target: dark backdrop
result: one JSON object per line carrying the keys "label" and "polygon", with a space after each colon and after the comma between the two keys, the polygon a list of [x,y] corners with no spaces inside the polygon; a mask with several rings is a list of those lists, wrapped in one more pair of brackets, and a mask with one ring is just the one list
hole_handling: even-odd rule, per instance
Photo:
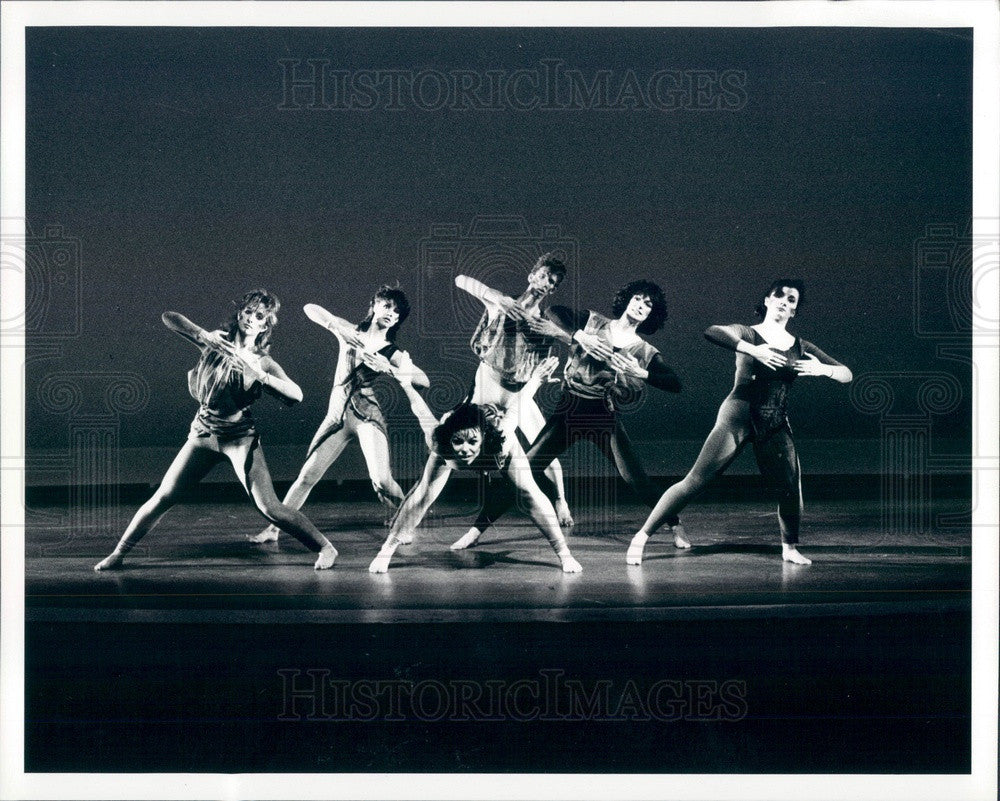
{"label": "dark backdrop", "polygon": [[[32,28],[27,35],[27,224],[43,245],[36,266],[28,265],[27,446],[31,455],[67,446],[66,408],[38,389],[53,374],[89,374],[98,380],[81,381],[84,412],[103,403],[100,374],[137,375],[148,393],[148,403],[120,417],[120,444],[127,449],[180,444],[194,410],[183,376],[197,354],[159,322],[164,309],[178,310],[207,327],[227,318],[231,302],[252,286],[267,285],[284,303],[273,352],[307,399],[289,411],[268,400],[257,405],[268,443],[303,447],[322,417],[335,357],[333,338],[305,319],[301,307],[311,301],[359,320],[375,285],[400,280],[416,310],[400,336],[417,362],[426,368],[441,390],[431,398],[440,412],[471,378],[476,362],[465,344],[474,324],[477,307],[454,293],[448,268],[431,269],[435,241],[476,248],[474,226],[493,226],[497,215],[517,233],[507,246],[492,233],[483,240],[491,253],[468,268],[513,294],[523,286],[522,265],[537,250],[554,241],[569,257],[574,274],[554,299],[607,311],[614,289],[635,276],[656,278],[667,289],[672,314],[664,330],[651,338],[686,384],[679,397],[652,391],[626,423],[639,440],[649,444],[702,439],[732,381],[732,355],[707,344],[699,334],[710,323],[753,322],[752,306],[771,279],[779,275],[801,275],[810,296],[793,329],[851,366],[857,377],[873,371],[950,372],[965,388],[958,409],[934,419],[936,436],[968,444],[970,416],[967,330],[928,320],[957,301],[922,281],[918,251],[931,225],[946,239],[962,236],[971,217],[971,32],[914,29],[495,29],[313,30],[144,28]],[[415,108],[410,94],[395,109],[384,92],[374,109],[309,108],[312,89],[289,90],[282,60],[296,61],[291,77],[303,78],[308,58],[356,77],[359,70],[466,71],[486,84],[489,71],[540,74],[554,59],[589,83],[608,70],[612,105],[630,71],[642,86],[658,69],[709,73],[703,95],[679,93],[678,109],[654,108],[649,99],[617,96],[621,108],[602,108],[600,97],[527,110],[514,107],[531,88],[497,108]],[[850,389],[822,380],[800,380],[793,399],[793,422],[800,438],[876,438],[880,420],[852,404]],[[43,250],[66,238],[72,255],[60,273]],[[951,342],[958,357],[939,357],[939,345]],[[434,105],[434,84],[426,83],[424,105]],[[962,302],[969,282],[950,282]],[[397,398],[392,411],[414,428]]]}

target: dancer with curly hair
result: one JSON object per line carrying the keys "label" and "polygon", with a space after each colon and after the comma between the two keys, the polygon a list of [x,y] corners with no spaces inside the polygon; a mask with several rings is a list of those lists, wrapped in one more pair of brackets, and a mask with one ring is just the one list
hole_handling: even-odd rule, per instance
{"label": "dancer with curly hair", "polygon": [[[655,348],[639,335],[657,332],[664,324],[668,314],[663,290],[653,281],[635,280],[620,288],[612,302],[612,318],[590,310],[574,311],[566,307],[554,306],[546,312],[548,319],[532,323],[539,333],[558,338],[572,346],[564,371],[563,394],[553,414],[527,452],[527,457],[538,484],[547,494],[553,490],[543,471],[548,464],[581,438],[592,442],[616,468],[619,474],[646,504],[653,507],[659,495],[636,456],[618,414],[621,405],[635,399],[646,384],[670,392],[681,391],[681,381]],[[453,545],[453,550],[473,546],[489,526],[508,510],[515,500],[509,493],[494,491],[487,500],[479,518],[467,534]],[[670,522],[675,530],[675,544],[681,548],[689,547],[678,519],[674,517]]]}

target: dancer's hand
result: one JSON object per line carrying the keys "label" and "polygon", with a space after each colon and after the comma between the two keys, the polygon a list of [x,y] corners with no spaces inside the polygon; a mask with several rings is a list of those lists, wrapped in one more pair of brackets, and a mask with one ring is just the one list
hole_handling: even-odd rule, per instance
{"label": "dancer's hand", "polygon": [[605,362],[610,363],[614,351],[610,344],[599,335],[586,333],[585,331],[579,330],[574,334],[573,339],[580,344],[583,349],[588,355]]}
{"label": "dancer's hand", "polygon": [[392,373],[394,369],[390,361],[383,354],[360,350],[358,352],[363,363],[371,369],[380,373]]}
{"label": "dancer's hand", "polygon": [[806,353],[802,358],[793,364],[793,368],[798,375],[821,377],[830,377],[831,373],[831,368],[814,357],[813,355]]}
{"label": "dancer's hand", "polygon": [[565,331],[549,319],[539,316],[526,316],[526,323],[532,333],[554,339],[559,339],[565,337]]}
{"label": "dancer's hand", "polygon": [[749,346],[747,351],[752,357],[766,366],[772,369],[776,369],[787,364],[787,358],[779,352],[767,345],[761,345]]}
{"label": "dancer's hand", "polygon": [[215,331],[210,332],[204,331],[199,335],[199,340],[201,344],[225,356],[235,356],[235,345],[231,342],[223,337],[219,332]]}
{"label": "dancer's hand", "polygon": [[611,367],[617,372],[637,379],[644,380],[648,378],[649,372],[641,366],[636,358],[632,355],[618,352],[613,354],[610,361]]}
{"label": "dancer's hand", "polygon": [[496,303],[505,315],[515,320],[526,320],[526,315],[525,310],[517,304],[515,300],[508,296],[501,296]]}
{"label": "dancer's hand", "polygon": [[242,371],[245,376],[262,383],[266,383],[267,372],[262,365],[262,357],[249,351],[242,350],[238,350],[234,348],[231,355],[236,367]]}
{"label": "dancer's hand", "polygon": [[558,365],[559,359],[554,356],[550,356],[540,361],[535,367],[529,380],[538,381],[539,384],[543,382],[554,372]]}

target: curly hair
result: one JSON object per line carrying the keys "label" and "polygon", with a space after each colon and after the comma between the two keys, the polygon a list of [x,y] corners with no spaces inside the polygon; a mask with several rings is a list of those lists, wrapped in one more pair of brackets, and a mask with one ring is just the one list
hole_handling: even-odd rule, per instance
{"label": "curly hair", "polygon": [[[373,296],[371,302],[372,308],[376,301],[380,300],[393,303],[398,314],[398,320],[386,333],[386,340],[395,341],[396,335],[402,324],[410,314],[411,308],[407,296],[398,286],[382,285]],[[358,327],[362,331],[367,331],[370,327],[373,320],[373,311],[370,306],[368,314]]]}
{"label": "curly hair", "polygon": [[443,458],[451,458],[454,454],[451,443],[451,438],[456,432],[468,429],[478,429],[482,435],[481,451],[472,465],[494,467],[497,457],[503,450],[504,436],[480,405],[464,402],[454,408],[433,431],[433,440],[436,452]]}
{"label": "curly hair", "polygon": [[567,266],[563,261],[555,256],[554,252],[546,252],[539,257],[529,271],[530,274],[545,266],[553,276],[557,277],[560,283],[564,279],[567,273]]}
{"label": "curly hair", "polygon": [[280,308],[280,301],[274,294],[262,288],[248,291],[240,301],[234,301],[235,310],[224,328],[227,338],[231,341],[235,341],[239,331],[239,315],[244,311],[253,311],[261,309],[267,312],[266,327],[257,339],[254,349],[258,354],[265,355],[269,352],[274,327],[277,323],[277,314]]}
{"label": "curly hair", "polygon": [[652,303],[652,308],[647,318],[636,329],[639,334],[651,334],[660,330],[666,321],[668,313],[666,299],[662,288],[654,282],[643,279],[630,282],[620,288],[615,297],[612,306],[613,316],[617,318],[623,314],[634,296],[647,296]]}
{"label": "curly hair", "polygon": [[779,278],[771,283],[770,287],[757,304],[755,308],[755,312],[758,317],[763,318],[766,316],[766,306],[763,304],[765,299],[784,287],[793,288],[797,290],[799,294],[796,312],[805,304],[805,284],[802,279],[794,278]]}

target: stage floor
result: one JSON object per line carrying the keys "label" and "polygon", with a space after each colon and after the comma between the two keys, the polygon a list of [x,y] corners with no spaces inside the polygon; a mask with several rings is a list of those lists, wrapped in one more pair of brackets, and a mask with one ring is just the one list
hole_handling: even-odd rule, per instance
{"label": "stage floor", "polygon": [[[453,553],[447,546],[467,530],[474,508],[458,503],[438,504],[411,545],[399,548],[387,575],[371,575],[366,570],[385,535],[381,506],[368,502],[312,503],[305,510],[341,552],[332,571],[312,571],[313,556],[286,534],[278,544],[253,545],[245,539],[262,525],[250,503],[200,503],[175,507],[129,556],[122,569],[98,574],[91,567],[112,549],[119,533],[92,526],[73,528],[56,513],[34,510],[29,514],[26,550],[26,606],[29,621],[156,621],[393,623],[412,622],[657,620],[869,614],[968,609],[971,589],[971,547],[968,523],[961,525],[962,501],[938,503],[928,516],[936,525],[933,533],[890,536],[883,533],[878,503],[825,501],[811,505],[804,519],[801,550],[815,562],[807,567],[782,563],[774,507],[764,503],[694,504],[682,517],[693,545],[689,551],[676,550],[666,535],[650,540],[642,567],[625,566],[627,542],[646,514],[643,506],[618,504],[613,514],[598,508],[575,508],[577,522],[568,539],[585,571],[578,575],[563,575],[548,544],[526,518],[512,514],[472,549]],[[123,526],[133,509],[122,507],[105,516]]]}
{"label": "stage floor", "polygon": [[[961,773],[969,771],[971,748],[971,543],[959,500],[928,510],[937,527],[933,535],[885,536],[876,503],[816,502],[806,510],[802,551],[815,560],[808,568],[781,563],[774,507],[746,502],[692,505],[683,516],[694,547],[685,553],[654,539],[641,568],[624,565],[627,541],[645,514],[639,506],[575,508],[578,524],[569,541],[585,572],[564,576],[547,544],[528,521],[512,516],[473,551],[452,554],[447,546],[465,531],[474,508],[441,503],[414,545],[400,549],[387,575],[370,575],[366,568],[386,533],[376,503],[312,503],[305,508],[342,553],[333,570],[315,573],[312,555],[293,540],[255,547],[244,539],[262,525],[249,503],[200,503],[176,508],[127,560],[123,570],[97,575],[91,566],[112,549],[119,533],[103,522],[74,526],[62,508],[31,509],[26,547],[25,766],[32,771],[280,772]],[[135,507],[121,507],[114,525],[122,526]]]}

